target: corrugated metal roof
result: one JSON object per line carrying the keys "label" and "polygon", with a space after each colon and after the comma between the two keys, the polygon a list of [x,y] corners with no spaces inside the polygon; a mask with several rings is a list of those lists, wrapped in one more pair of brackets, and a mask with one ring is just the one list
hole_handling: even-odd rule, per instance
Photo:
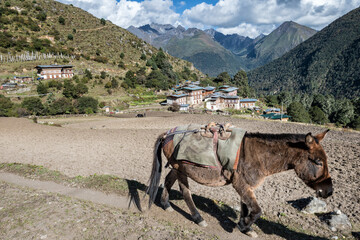
{"label": "corrugated metal roof", "polygon": [[204,90],[211,91],[215,89],[216,89],[216,87],[208,86],[204,88]]}
{"label": "corrugated metal roof", "polygon": [[71,65],[39,65],[34,68],[59,68],[70,67],[74,67]]}
{"label": "corrugated metal roof", "polygon": [[266,109],[265,112],[269,112],[274,111],[280,112],[280,108],[268,108],[270,109]]}
{"label": "corrugated metal roof", "polygon": [[202,90],[204,88],[202,87],[201,87],[193,85],[188,85],[190,86],[184,87],[181,89],[193,91],[199,90]]}
{"label": "corrugated metal roof", "polygon": [[222,95],[219,97],[227,99],[239,99],[239,97],[238,96],[226,95]]}
{"label": "corrugated metal roof", "polygon": [[235,87],[228,87],[230,88],[222,89],[221,90],[221,91],[226,92],[231,92],[239,89]]}
{"label": "corrugated metal roof", "polygon": [[173,97],[177,98],[184,97],[188,96],[188,94],[172,94],[174,95],[170,95],[166,97]]}

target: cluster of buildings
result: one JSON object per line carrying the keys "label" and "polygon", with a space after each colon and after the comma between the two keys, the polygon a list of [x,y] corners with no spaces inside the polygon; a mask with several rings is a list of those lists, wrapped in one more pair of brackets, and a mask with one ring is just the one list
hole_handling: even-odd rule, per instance
{"label": "cluster of buildings", "polygon": [[238,110],[246,108],[250,109],[254,109],[257,107],[255,105],[258,99],[248,99],[250,98],[241,99],[237,94],[238,88],[227,85],[224,85],[218,88],[210,86],[206,87],[201,87],[196,83],[189,83],[191,84],[186,84],[175,89],[176,93],[168,96],[167,97],[166,105],[171,105],[175,103],[179,105],[181,110],[188,110],[189,107],[204,107],[209,110],[214,111],[228,109],[233,109]]}
{"label": "cluster of buildings", "polygon": [[[39,65],[34,68],[37,70],[37,80],[46,79],[59,79],[72,78],[74,75],[73,70],[73,66],[71,65]],[[30,83],[34,80],[33,77],[27,76],[14,76],[14,78],[9,80],[9,82],[5,83],[0,86],[0,89],[10,89],[20,87],[24,87],[26,83]]]}

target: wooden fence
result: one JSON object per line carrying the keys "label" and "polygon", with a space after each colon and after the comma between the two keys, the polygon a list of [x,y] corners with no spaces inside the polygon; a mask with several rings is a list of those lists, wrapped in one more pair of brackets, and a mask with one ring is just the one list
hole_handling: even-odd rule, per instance
{"label": "wooden fence", "polygon": [[49,53],[31,52],[25,52],[25,53],[18,55],[13,55],[9,54],[5,55],[0,55],[0,62],[4,62],[11,63],[17,62],[34,61],[38,60],[57,59],[61,59],[68,58],[73,59],[76,57],[73,55],[64,55],[61,53],[56,53],[58,54],[53,53]]}

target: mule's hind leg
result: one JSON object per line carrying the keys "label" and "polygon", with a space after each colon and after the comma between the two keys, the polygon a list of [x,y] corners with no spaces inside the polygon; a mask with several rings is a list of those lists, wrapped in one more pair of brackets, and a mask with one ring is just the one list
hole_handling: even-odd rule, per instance
{"label": "mule's hind leg", "polygon": [[207,225],[206,221],[203,219],[196,208],[196,207],[193,201],[189,187],[187,176],[178,172],[177,177],[178,175],[178,179],[179,185],[185,201],[190,210],[192,218],[193,218],[194,222],[203,227],[206,227]]}
{"label": "mule's hind leg", "polygon": [[177,179],[177,170],[173,169],[167,174],[167,175],[165,179],[164,189],[163,190],[161,198],[161,204],[165,210],[170,211],[172,211],[173,210],[169,202],[169,193],[171,189],[171,188]]}

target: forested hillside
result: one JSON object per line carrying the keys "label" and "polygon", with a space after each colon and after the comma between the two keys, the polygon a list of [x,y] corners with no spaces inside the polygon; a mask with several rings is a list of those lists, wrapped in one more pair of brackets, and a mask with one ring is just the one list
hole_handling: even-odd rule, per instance
{"label": "forested hillside", "polygon": [[338,98],[346,97],[353,98],[360,96],[360,65],[359,61],[360,55],[360,8],[357,8],[335,21],[312,37],[289,52],[282,57],[264,66],[249,72],[249,77],[250,85],[254,87],[258,92],[265,93],[277,93],[283,91],[312,94],[331,94]]}
{"label": "forested hillside", "polygon": [[[93,62],[105,65],[99,68],[110,68],[119,74],[125,75],[127,68],[135,71],[141,67],[146,67],[146,60],[157,54],[158,50],[127,31],[103,19],[99,19],[85,11],[71,5],[67,5],[51,0],[9,0],[0,2],[0,43],[0,53],[3,57],[20,55],[26,52],[52,53],[56,54],[61,53],[65,55],[75,56],[74,63],[76,65],[76,61]],[[174,71],[182,71],[185,66],[192,68],[190,63],[168,56],[169,61],[173,67]],[[4,70],[11,70],[11,68],[3,69]]]}
{"label": "forested hillside", "polygon": [[123,109],[132,104],[141,104],[164,99],[164,96],[156,96],[153,90],[168,89],[177,83],[187,80],[198,80],[203,74],[194,67],[192,63],[174,57],[161,50],[155,48],[129,32],[103,19],[99,19],[84,11],[71,5],[67,5],[51,0],[8,0],[0,2],[0,84],[8,82],[16,76],[25,76],[37,78],[35,66],[55,64],[73,66],[75,75],[72,79],[52,79],[37,81],[9,90],[0,90],[0,106],[5,106],[0,113],[0,116],[22,116],[30,114],[42,115],[53,114],[95,112],[101,107],[106,105],[118,109]]}

